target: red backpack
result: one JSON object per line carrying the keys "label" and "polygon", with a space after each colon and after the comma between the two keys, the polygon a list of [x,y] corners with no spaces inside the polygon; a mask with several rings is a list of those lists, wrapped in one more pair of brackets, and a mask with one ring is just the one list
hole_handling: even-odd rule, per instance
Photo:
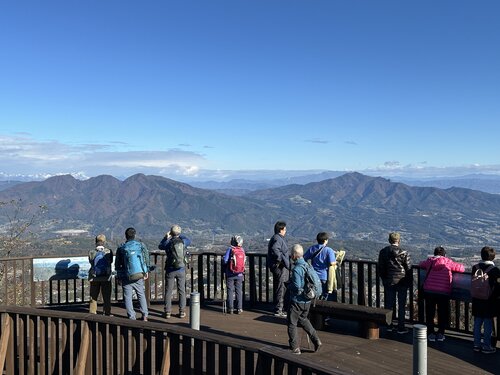
{"label": "red backpack", "polygon": [[230,257],[229,262],[229,268],[231,272],[237,274],[244,273],[245,269],[245,253],[242,247],[238,247],[232,246],[231,249]]}

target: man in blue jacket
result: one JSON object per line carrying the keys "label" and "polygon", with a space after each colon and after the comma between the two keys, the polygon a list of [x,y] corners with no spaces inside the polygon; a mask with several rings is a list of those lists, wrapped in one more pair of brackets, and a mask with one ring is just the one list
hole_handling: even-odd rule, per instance
{"label": "man in blue jacket", "polygon": [[276,307],[275,316],[282,317],[286,317],[285,308],[285,303],[286,283],[289,279],[290,261],[290,255],[288,247],[284,237],[286,234],[286,222],[282,221],[276,221],[274,228],[274,234],[268,243],[267,266],[273,274],[273,291],[275,306]]}
{"label": "man in blue jacket", "polygon": [[293,354],[301,354],[300,346],[297,337],[297,327],[299,322],[311,339],[314,346],[314,351],[317,352],[322,345],[316,331],[311,324],[308,318],[309,311],[312,301],[303,295],[303,291],[305,283],[306,269],[307,264],[303,257],[303,247],[299,244],[295,244],[292,248],[291,255],[294,265],[291,276],[289,285],[289,289],[291,300],[287,319],[288,327],[289,344]]}

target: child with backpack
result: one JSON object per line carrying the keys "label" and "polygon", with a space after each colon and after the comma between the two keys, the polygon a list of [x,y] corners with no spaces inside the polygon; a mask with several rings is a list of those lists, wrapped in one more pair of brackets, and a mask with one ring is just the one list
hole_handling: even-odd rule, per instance
{"label": "child with backpack", "polygon": [[[223,264],[225,267],[225,274],[227,290],[227,304],[229,315],[234,313],[239,314],[243,313],[243,297],[242,286],[244,278],[245,266],[245,250],[242,248],[243,240],[242,236],[236,235],[231,238],[230,245],[223,258]],[[236,301],[237,309],[234,309],[234,299],[236,296]]]}
{"label": "child with backpack", "polygon": [[103,302],[103,311],[104,315],[111,316],[111,293],[112,289],[111,282],[111,276],[112,272],[111,267],[113,260],[113,252],[109,249],[105,247],[106,239],[105,234],[99,234],[95,239],[95,249],[89,250],[88,258],[91,266],[89,271],[90,291],[90,298],[89,313],[93,314],[97,314],[97,300],[100,294],[102,294]]}
{"label": "child with backpack", "polygon": [[[488,354],[496,353],[496,348],[491,345],[492,332],[493,326],[493,318],[496,312],[496,300],[500,292],[497,279],[500,277],[500,270],[495,265],[493,261],[495,257],[495,250],[491,247],[486,246],[481,249],[481,257],[482,261],[473,266],[471,274],[472,279],[471,284],[472,308],[472,314],[474,317],[474,331],[473,329],[474,342],[473,351]],[[484,328],[482,344],[481,341],[481,329]]]}

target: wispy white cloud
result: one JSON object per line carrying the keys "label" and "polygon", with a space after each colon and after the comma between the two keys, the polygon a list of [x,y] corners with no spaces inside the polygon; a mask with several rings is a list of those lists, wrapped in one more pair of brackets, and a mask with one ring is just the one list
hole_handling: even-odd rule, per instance
{"label": "wispy white cloud", "polygon": [[204,156],[195,152],[178,149],[174,149],[163,151],[116,151],[116,143],[98,144],[87,144],[69,145],[54,140],[44,141],[34,140],[27,135],[5,136],[0,134],[0,158],[1,172],[4,176],[25,175],[49,175],[70,173],[88,176],[93,176],[98,174],[127,175],[140,172],[156,174],[193,175],[203,167],[206,161]]}
{"label": "wispy white cloud", "polygon": [[319,139],[320,138],[315,138],[313,139],[309,139],[305,140],[305,142],[310,143],[322,144],[326,144],[331,143],[327,140]]}

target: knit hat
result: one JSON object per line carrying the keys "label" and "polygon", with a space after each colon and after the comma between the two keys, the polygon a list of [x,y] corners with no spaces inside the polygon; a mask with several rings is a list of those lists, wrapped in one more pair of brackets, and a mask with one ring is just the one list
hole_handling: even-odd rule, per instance
{"label": "knit hat", "polygon": [[181,227],[178,225],[173,225],[170,230],[170,232],[172,236],[176,236],[180,235],[181,231]]}
{"label": "knit hat", "polygon": [[242,246],[243,242],[243,238],[241,236],[237,235],[231,238],[231,246]]}

